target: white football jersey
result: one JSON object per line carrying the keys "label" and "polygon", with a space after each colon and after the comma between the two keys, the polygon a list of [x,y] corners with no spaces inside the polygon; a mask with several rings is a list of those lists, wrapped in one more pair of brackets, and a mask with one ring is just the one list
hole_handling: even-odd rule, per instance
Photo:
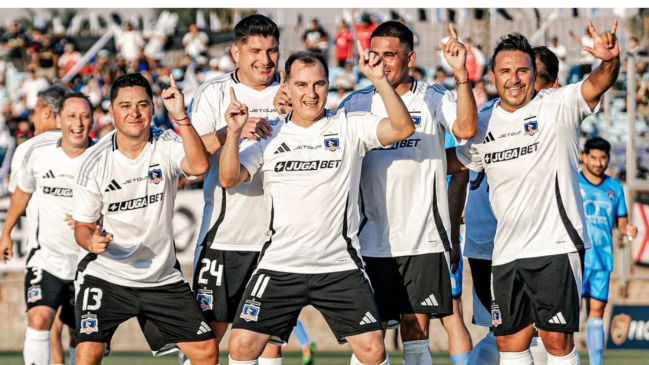
{"label": "white football jersey", "polygon": [[[252,182],[228,189],[221,187],[218,176],[220,152],[210,158],[210,167],[205,176],[203,192],[205,203],[201,226],[197,244],[221,250],[238,251],[260,251],[269,234],[267,210],[258,209],[263,206],[263,187],[258,175],[254,176]],[[207,81],[199,89],[190,106],[190,118],[199,135],[213,133],[226,126],[225,113],[231,102],[230,87],[234,89],[237,99],[248,107],[250,117],[266,117],[270,120],[278,117],[272,102],[279,88],[278,76],[272,85],[260,91],[251,88],[238,81],[236,69],[235,71]]]}
{"label": "white football jersey", "polygon": [[495,217],[493,215],[489,201],[489,187],[485,171],[478,172],[470,171],[470,182],[468,195],[465,210],[465,240],[463,254],[469,258],[487,260],[491,260],[497,224]]}
{"label": "white football jersey", "polygon": [[358,194],[362,160],[367,151],[381,146],[377,134],[378,124],[382,118],[365,112],[348,112],[342,108],[335,113],[328,111],[326,116],[308,128],[299,127],[290,121],[290,115],[281,117],[271,137],[259,142],[246,141],[241,147],[241,163],[252,175],[261,172],[270,220],[265,226],[270,228],[272,235],[264,245],[258,268],[278,271],[309,274],[334,272],[362,268],[357,235],[359,222],[358,207]]}
{"label": "white football jersey", "polygon": [[[393,257],[450,251],[450,223],[446,182],[446,159],[444,141],[445,131],[451,131],[456,118],[457,103],[454,95],[437,85],[431,86],[419,81],[413,81],[411,89],[401,97],[409,111],[416,127],[415,133],[407,139],[396,143],[386,148],[377,148],[368,152],[363,161],[360,200],[362,218],[359,236],[362,255],[370,257]],[[387,117],[387,113],[382,99],[373,86],[352,93],[340,106],[350,111],[369,111],[373,114]]]}
{"label": "white football jersey", "polygon": [[73,191],[78,166],[84,155],[93,149],[91,147],[80,156],[71,159],[60,147],[60,138],[46,138],[31,144],[25,154],[22,168],[17,179],[18,188],[24,192],[33,194],[29,203],[34,206],[34,211],[29,213],[35,225],[30,227],[33,233],[34,240],[30,243],[32,248],[26,267],[38,267],[63,280],[74,280],[77,267],[77,262],[82,250],[77,244],[74,237],[74,232],[65,220],[67,214],[72,215],[73,207]]}
{"label": "white football jersey", "polygon": [[115,239],[109,244],[107,251],[98,255],[90,254],[78,265],[85,275],[91,275],[118,285],[133,287],[150,287],[163,285],[183,280],[182,274],[177,267],[172,226],[173,211],[178,179],[181,173],[180,163],[185,155],[181,138],[172,131],[168,130],[158,136],[152,131],[149,141],[136,159],[125,157],[118,149],[115,131],[103,137],[87,155],[80,165],[74,195],[74,220],[87,223],[98,222],[107,233],[111,233]]}
{"label": "white football jersey", "polygon": [[581,93],[582,82],[557,89],[542,90],[525,106],[511,113],[504,111],[496,100],[480,109],[478,134],[465,145],[457,148],[458,160],[474,171],[484,170],[489,180],[489,198],[494,215],[498,223],[494,242],[493,265],[502,265],[517,259],[561,254],[589,248],[590,244],[586,230],[584,211],[578,182],[579,128],[582,120],[597,110],[600,104],[593,111],[589,108]]}

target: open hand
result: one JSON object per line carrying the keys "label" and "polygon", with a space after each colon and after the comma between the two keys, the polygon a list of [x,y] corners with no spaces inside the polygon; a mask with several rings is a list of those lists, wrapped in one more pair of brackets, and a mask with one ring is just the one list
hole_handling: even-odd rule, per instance
{"label": "open hand", "polygon": [[594,41],[594,45],[593,48],[586,46],[582,48],[582,50],[591,54],[595,57],[605,62],[610,61],[619,57],[620,50],[619,49],[619,43],[616,36],[616,31],[618,23],[617,19],[615,19],[612,26],[611,31],[603,33],[599,35],[598,34],[590,20],[588,22],[588,29]]}

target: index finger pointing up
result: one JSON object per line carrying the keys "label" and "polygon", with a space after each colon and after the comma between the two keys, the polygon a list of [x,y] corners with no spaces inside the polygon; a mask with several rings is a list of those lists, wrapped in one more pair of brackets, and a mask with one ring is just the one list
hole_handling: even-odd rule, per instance
{"label": "index finger pointing up", "polygon": [[285,78],[285,74],[284,71],[280,71],[280,86],[285,86],[286,84]]}
{"label": "index finger pointing up", "polygon": [[599,36],[592,23],[589,19],[588,22],[588,29],[591,36],[594,39],[598,38],[598,36]]}
{"label": "index finger pointing up", "polygon": [[170,74],[170,87],[173,88],[177,88],[177,86],[174,78],[172,74]]}
{"label": "index finger pointing up", "polygon": [[617,26],[618,24],[618,20],[616,19],[615,18],[611,29],[611,33],[614,34],[616,33]]}
{"label": "index finger pointing up", "polygon": [[238,102],[238,101],[235,94],[233,87],[230,87],[230,91],[231,101],[234,102]]}
{"label": "index finger pointing up", "polygon": [[360,40],[357,40],[357,48],[359,56],[361,59],[365,60],[365,53],[362,44]]}
{"label": "index finger pointing up", "polygon": [[449,31],[451,38],[456,39],[457,41],[458,37],[457,34],[454,28],[453,24],[449,24]]}

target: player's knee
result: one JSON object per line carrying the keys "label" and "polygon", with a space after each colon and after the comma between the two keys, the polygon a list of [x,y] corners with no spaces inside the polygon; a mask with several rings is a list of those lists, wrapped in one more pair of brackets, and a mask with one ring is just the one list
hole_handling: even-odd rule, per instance
{"label": "player's knee", "polygon": [[567,355],[571,353],[574,347],[573,334],[569,333],[554,332],[542,331],[541,334],[542,340],[547,352],[555,356],[563,356]]}
{"label": "player's knee", "polygon": [[83,342],[78,344],[76,348],[75,365],[96,365],[100,364],[104,354],[106,346],[106,344],[95,342]]}
{"label": "player's knee", "polygon": [[404,315],[401,320],[401,324],[400,328],[402,339],[405,341],[423,340],[428,339],[429,335],[428,330],[428,323],[429,319],[423,323],[418,319],[416,315]]}
{"label": "player's knee", "polygon": [[53,316],[54,312],[51,308],[42,306],[38,306],[33,308],[28,311],[28,327],[39,330],[45,330],[49,331],[51,329],[53,321]]}
{"label": "player's knee", "polygon": [[386,355],[384,343],[379,331],[379,335],[375,336],[368,336],[361,341],[356,344],[354,351],[354,353],[360,362],[364,364],[380,364],[384,362]]}
{"label": "player's knee", "polygon": [[267,342],[267,338],[265,341],[258,341],[259,336],[255,336],[256,333],[244,330],[237,329],[233,329],[229,340],[228,347],[231,359],[242,361],[257,359],[260,356]]}
{"label": "player's knee", "polygon": [[212,365],[217,363],[217,346],[216,341],[212,339],[195,343],[192,344],[190,351],[184,351],[185,355],[189,358],[192,364],[197,365]]}
{"label": "player's knee", "polygon": [[276,345],[270,344],[271,343],[267,344],[266,345],[261,356],[261,357],[268,358],[278,358],[282,357],[281,347]]}

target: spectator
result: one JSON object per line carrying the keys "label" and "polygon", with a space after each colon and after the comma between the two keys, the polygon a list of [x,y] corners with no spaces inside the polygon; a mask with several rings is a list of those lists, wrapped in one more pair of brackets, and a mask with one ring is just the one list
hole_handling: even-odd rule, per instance
{"label": "spectator", "polygon": [[560,86],[562,86],[566,83],[567,79],[568,68],[566,63],[567,57],[567,50],[563,45],[559,44],[557,35],[551,38],[551,45],[547,48],[556,55],[559,60],[559,68],[558,77]]}
{"label": "spectator", "polygon": [[42,38],[41,42],[33,54],[34,63],[38,65],[37,72],[38,76],[46,78],[51,83],[56,76],[56,63],[58,60],[58,56],[55,52],[55,49],[52,40],[51,35],[45,34]]}
{"label": "spectator", "polygon": [[429,83],[433,83],[443,87],[446,89],[449,89],[446,83],[447,76],[443,68],[441,66],[436,68],[435,74],[435,78]]}
{"label": "spectator", "polygon": [[224,74],[226,73],[220,69],[219,66],[219,60],[216,58],[212,58],[209,62],[209,70],[204,73],[203,76],[203,82],[215,78]]}
{"label": "spectator", "polygon": [[7,177],[9,173],[10,164],[15,146],[15,139],[11,135],[10,131],[6,125],[3,118],[0,117],[0,197],[5,197],[8,193],[7,187],[8,183]]}
{"label": "spectator", "polygon": [[629,38],[628,45],[628,53],[635,56],[647,56],[647,52],[643,46],[639,44],[639,40],[636,36],[632,36]]}
{"label": "spectator", "polygon": [[485,57],[479,48],[475,47],[472,43],[471,38],[465,38],[464,43],[467,50],[466,58],[466,62],[465,62],[468,75],[470,81],[474,82],[482,78],[485,70]]}
{"label": "spectator", "polygon": [[122,56],[128,65],[127,69],[131,67],[134,68],[137,66],[136,62],[140,55],[140,50],[142,50],[144,46],[144,41],[140,32],[134,30],[130,22],[125,22],[124,30],[119,36],[116,43],[116,47],[118,51]]}
{"label": "spectator", "polygon": [[28,68],[28,78],[24,80],[22,85],[19,91],[26,96],[26,108],[29,110],[33,110],[36,105],[38,98],[38,93],[43,90],[49,87],[49,83],[46,79],[42,77],[38,77],[36,73],[35,65],[29,65]]}
{"label": "spectator", "polygon": [[189,26],[189,32],[185,34],[182,40],[182,44],[184,45],[186,54],[195,59],[199,56],[206,56],[209,39],[206,33],[200,31],[195,23],[191,23]]}
{"label": "spectator", "polygon": [[338,32],[336,33],[335,38],[336,49],[335,54],[337,63],[339,67],[344,67],[345,61],[352,59],[352,47],[353,35],[346,21],[342,20],[339,26]]}
{"label": "spectator", "polygon": [[362,49],[370,49],[371,41],[371,35],[378,25],[373,23],[370,14],[364,12],[361,16],[361,23],[356,25],[354,18],[354,14],[353,12],[352,17],[353,24],[356,32],[357,39],[361,41]]}
{"label": "spectator", "polygon": [[329,44],[328,46],[328,41],[329,37],[325,30],[321,27],[317,18],[313,18],[307,30],[303,33],[302,38],[302,43],[307,49],[307,50],[322,54],[326,60]]}
{"label": "spectator", "polygon": [[29,45],[29,40],[27,36],[24,32],[19,22],[14,21],[7,32],[2,36],[2,43],[8,54],[7,56],[9,60],[16,68],[20,72],[24,71],[25,67],[25,60],[26,50]]}
{"label": "spectator", "polygon": [[61,78],[67,74],[82,57],[82,56],[79,52],[75,51],[75,47],[73,43],[66,43],[64,47],[64,52],[59,56],[58,61],[59,74],[58,77]]}
{"label": "spectator", "polygon": [[334,85],[338,84],[349,85],[349,89],[353,89],[356,83],[357,77],[353,70],[353,65],[351,60],[349,60],[344,63],[343,67],[343,71],[338,74],[335,79],[333,83]]}
{"label": "spectator", "polygon": [[28,119],[19,119],[18,122],[18,129],[14,133],[15,142],[16,146],[17,146],[34,136],[34,132],[31,128],[31,125]]}
{"label": "spectator", "polygon": [[[573,66],[570,77],[569,83],[577,82],[583,79],[585,75],[589,74],[592,70],[593,65],[596,61],[595,57],[590,53],[582,50],[580,54],[579,62],[579,66]],[[591,36],[588,28],[585,28],[585,34],[581,38],[577,37],[571,30],[569,33],[571,38],[582,47],[594,47],[594,41]]]}

